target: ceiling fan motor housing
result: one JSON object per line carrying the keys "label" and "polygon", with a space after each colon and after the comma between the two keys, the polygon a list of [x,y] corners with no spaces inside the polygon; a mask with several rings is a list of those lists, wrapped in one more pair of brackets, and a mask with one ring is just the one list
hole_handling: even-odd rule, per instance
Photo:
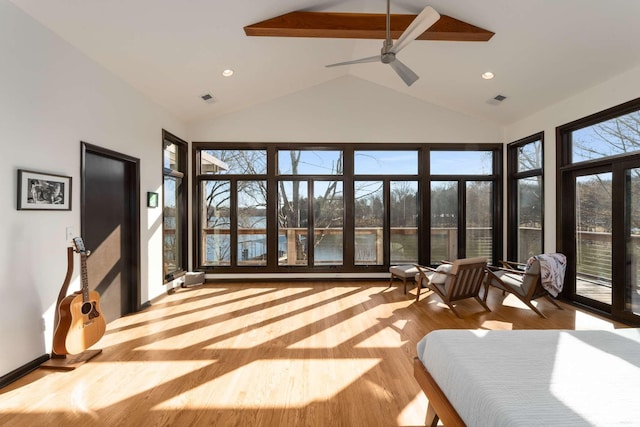
{"label": "ceiling fan motor housing", "polygon": [[381,62],[385,64],[388,64],[395,61],[396,60],[396,56],[395,53],[387,52],[385,54],[384,50],[381,55]]}

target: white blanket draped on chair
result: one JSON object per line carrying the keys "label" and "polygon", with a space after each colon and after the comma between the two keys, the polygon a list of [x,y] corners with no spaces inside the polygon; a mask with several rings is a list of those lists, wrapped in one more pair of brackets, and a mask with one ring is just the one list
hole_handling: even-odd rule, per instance
{"label": "white blanket draped on chair", "polygon": [[540,262],[541,276],[541,284],[554,298],[563,290],[564,279],[566,268],[566,255],[559,253],[551,253],[549,254],[541,254],[530,258],[527,263],[527,269],[536,259]]}

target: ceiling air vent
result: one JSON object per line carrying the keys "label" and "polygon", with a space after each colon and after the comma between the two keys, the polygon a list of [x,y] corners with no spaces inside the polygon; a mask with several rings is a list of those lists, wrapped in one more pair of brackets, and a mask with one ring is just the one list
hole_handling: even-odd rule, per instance
{"label": "ceiling air vent", "polygon": [[499,94],[494,97],[488,100],[487,103],[493,105],[498,105],[508,97]]}
{"label": "ceiling air vent", "polygon": [[208,93],[203,95],[202,94],[201,99],[204,101],[208,103],[212,103],[216,101],[215,100],[211,94]]}

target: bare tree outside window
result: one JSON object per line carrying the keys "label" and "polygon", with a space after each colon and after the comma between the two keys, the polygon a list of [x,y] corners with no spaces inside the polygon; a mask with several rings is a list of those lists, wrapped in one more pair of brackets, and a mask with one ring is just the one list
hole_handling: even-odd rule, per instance
{"label": "bare tree outside window", "polygon": [[637,111],[571,132],[572,148],[572,162],[574,163],[622,154],[627,154],[640,151],[640,111]]}
{"label": "bare tree outside window", "polygon": [[[238,258],[241,263],[259,265],[265,264],[266,232],[259,232],[267,227],[265,215],[267,190],[265,180],[238,180],[236,186],[237,220],[238,230],[231,230],[231,181],[226,177],[230,175],[251,176],[266,174],[266,150],[201,150],[199,166],[201,173],[213,175],[211,179],[202,182],[201,192],[202,196],[201,211],[202,234],[201,255],[203,265],[231,265],[231,233],[235,231],[239,243]],[[250,237],[254,233],[254,238]]]}
{"label": "bare tree outside window", "polygon": [[[307,148],[301,143],[300,149],[282,148],[242,149],[201,149],[197,151],[196,178],[199,184],[201,234],[199,244],[199,265],[206,267],[227,266],[232,267],[265,266],[270,268],[292,266],[311,268],[318,266],[353,266],[394,264],[419,262],[419,223],[428,224],[425,213],[421,213],[418,186],[428,168],[419,168],[420,148],[393,150],[371,150],[352,148]],[[454,178],[452,182],[455,188],[452,199],[449,187],[432,191],[430,195],[444,203],[432,202],[432,207],[440,212],[432,217],[432,224],[446,234],[443,248],[447,255],[437,259],[453,259],[457,256],[458,216],[459,202],[457,183]],[[461,182],[471,181],[472,174],[493,175],[493,150],[443,152],[464,168],[446,169],[449,174],[467,175]],[[491,224],[487,230],[490,234],[493,230],[492,213],[483,212]],[[345,218],[346,208],[354,213],[354,218]],[[344,165],[346,152],[354,164]],[[267,254],[267,247],[272,245],[277,253]],[[495,197],[483,191],[477,197]],[[492,200],[485,200],[482,206],[492,206]],[[353,225],[351,229],[345,230],[345,224]],[[353,259],[344,259],[346,253]],[[354,187],[345,188],[346,182]]]}

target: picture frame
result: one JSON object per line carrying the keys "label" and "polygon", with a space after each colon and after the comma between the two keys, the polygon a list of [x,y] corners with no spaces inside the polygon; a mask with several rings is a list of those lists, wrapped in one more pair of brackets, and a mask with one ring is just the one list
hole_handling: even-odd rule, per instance
{"label": "picture frame", "polygon": [[147,192],[147,206],[151,208],[157,208],[158,206],[158,201],[159,197],[158,193],[154,192]]}
{"label": "picture frame", "polygon": [[18,169],[17,186],[17,210],[71,210],[72,188],[72,178],[68,176]]}

